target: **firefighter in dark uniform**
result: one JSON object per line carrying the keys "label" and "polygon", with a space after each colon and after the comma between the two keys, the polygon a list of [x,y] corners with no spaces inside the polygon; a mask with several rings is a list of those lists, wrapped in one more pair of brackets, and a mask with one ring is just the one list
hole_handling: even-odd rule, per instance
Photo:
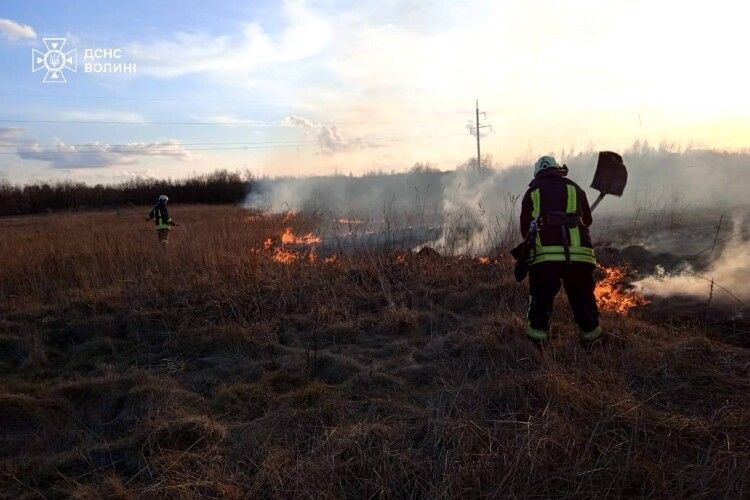
{"label": "firefighter in dark uniform", "polygon": [[554,299],[562,284],[580,331],[580,341],[585,344],[595,342],[602,334],[598,319],[598,310],[594,294],[596,261],[588,228],[592,222],[591,211],[584,191],[575,183],[566,177],[568,171],[566,166],[560,166],[552,156],[543,156],[535,163],[534,176],[523,198],[520,220],[521,232],[528,242],[526,261],[528,266],[530,293],[527,336],[539,341],[547,340]]}
{"label": "firefighter in dark uniform", "polygon": [[166,195],[160,195],[156,205],[152,208],[147,217],[147,220],[155,219],[156,229],[159,241],[166,248],[168,241],[171,226],[176,226],[176,224],[169,216],[167,208],[168,198]]}

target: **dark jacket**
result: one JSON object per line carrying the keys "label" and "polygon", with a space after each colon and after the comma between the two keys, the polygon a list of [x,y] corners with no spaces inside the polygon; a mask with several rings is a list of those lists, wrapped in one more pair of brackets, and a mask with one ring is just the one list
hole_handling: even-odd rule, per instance
{"label": "dark jacket", "polygon": [[151,209],[148,215],[149,219],[155,219],[156,229],[170,229],[170,225],[171,226],[175,224],[169,216],[167,208],[165,203],[160,202]]}
{"label": "dark jacket", "polygon": [[[547,211],[566,212],[567,192],[567,185],[575,186],[577,197],[577,205],[580,222],[579,226],[581,239],[581,247],[593,248],[588,227],[592,222],[592,216],[585,192],[575,183],[564,176],[564,172],[560,170],[543,171],[532,180],[522,200],[520,220],[520,228],[522,236],[526,238],[532,219],[532,213],[533,207],[531,193],[539,187],[541,211],[543,213]],[[543,245],[562,245],[562,237],[558,227],[541,227],[540,232],[540,237]]]}

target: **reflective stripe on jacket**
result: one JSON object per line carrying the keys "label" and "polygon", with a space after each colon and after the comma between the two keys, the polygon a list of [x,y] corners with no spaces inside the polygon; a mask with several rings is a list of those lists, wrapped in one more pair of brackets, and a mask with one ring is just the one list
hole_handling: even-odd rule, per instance
{"label": "reflective stripe on jacket", "polygon": [[149,218],[155,218],[156,230],[165,229],[170,230],[170,226],[174,224],[169,215],[165,204],[159,203],[151,210],[149,214]]}
{"label": "reflective stripe on jacket", "polygon": [[561,225],[546,225],[542,222],[541,226],[535,237],[534,249],[528,261],[529,265],[545,262],[566,262],[565,244],[567,240],[570,261],[597,264],[587,226],[591,223],[591,212],[584,192],[574,183],[560,174],[551,173],[538,176],[532,182],[522,202],[521,223],[524,236],[528,230],[531,220],[537,219],[546,213],[555,212],[578,217],[578,224],[573,227],[566,227],[567,237],[563,236]]}

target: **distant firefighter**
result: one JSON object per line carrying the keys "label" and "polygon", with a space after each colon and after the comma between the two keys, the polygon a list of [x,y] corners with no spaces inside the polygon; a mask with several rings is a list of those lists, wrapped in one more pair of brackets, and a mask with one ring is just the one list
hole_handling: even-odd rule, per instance
{"label": "distant firefighter", "polygon": [[166,248],[168,242],[169,234],[171,227],[177,225],[169,216],[167,208],[168,198],[166,195],[160,195],[156,205],[151,209],[146,220],[155,219],[155,221],[158,238],[163,247]]}
{"label": "distant firefighter", "polygon": [[[563,284],[569,303],[579,327],[581,343],[588,344],[602,336],[598,318],[598,310],[594,293],[596,261],[588,228],[592,222],[591,210],[584,191],[575,183],[567,178],[567,165],[560,166],[552,156],[543,156],[535,163],[534,176],[523,198],[520,219],[521,232],[525,240],[519,265],[528,267],[530,294],[527,336],[540,341],[547,340],[554,299]],[[516,278],[522,279],[523,270]]]}

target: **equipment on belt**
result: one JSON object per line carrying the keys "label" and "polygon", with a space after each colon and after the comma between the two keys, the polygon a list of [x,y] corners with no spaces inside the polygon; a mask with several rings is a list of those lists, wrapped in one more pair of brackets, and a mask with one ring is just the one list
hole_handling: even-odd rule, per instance
{"label": "equipment on belt", "polygon": [[[515,260],[514,275],[518,283],[524,280],[528,272],[529,264],[535,259],[537,246],[536,242],[540,227],[559,226],[562,234],[562,244],[565,263],[571,263],[569,231],[577,229],[580,223],[580,218],[577,214],[564,212],[549,212],[541,211],[532,221],[525,240],[510,251]],[[627,170],[620,155],[609,151],[601,151],[598,158],[597,167],[591,187],[598,190],[600,194],[591,206],[592,212],[607,194],[618,196],[622,195],[627,182]],[[566,165],[560,167],[552,157],[542,157],[535,164],[535,176],[545,169],[552,168],[560,168],[567,171]],[[569,192],[569,200],[575,194]]]}
{"label": "equipment on belt", "polygon": [[536,219],[531,221],[529,230],[526,237],[522,243],[513,248],[510,252],[515,260],[514,272],[514,276],[517,282],[522,282],[528,273],[529,266],[528,261],[532,258],[535,251],[535,242],[537,233],[539,228]]}

